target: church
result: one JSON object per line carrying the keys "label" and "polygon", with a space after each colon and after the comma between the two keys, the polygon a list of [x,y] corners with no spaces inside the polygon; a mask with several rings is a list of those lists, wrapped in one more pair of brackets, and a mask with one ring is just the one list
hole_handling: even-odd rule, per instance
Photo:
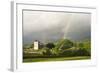
{"label": "church", "polygon": [[41,42],[37,40],[35,40],[33,44],[34,44],[34,45],[33,49],[36,50],[40,50],[38,49],[43,48],[43,43],[39,43]]}
{"label": "church", "polygon": [[39,41],[37,40],[35,40],[33,44],[34,44],[34,48],[32,49],[37,50],[39,49]]}

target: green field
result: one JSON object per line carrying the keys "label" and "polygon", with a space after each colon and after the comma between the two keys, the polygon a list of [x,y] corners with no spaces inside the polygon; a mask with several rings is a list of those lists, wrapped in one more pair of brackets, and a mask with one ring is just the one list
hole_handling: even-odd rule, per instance
{"label": "green field", "polygon": [[80,56],[78,57],[66,57],[54,58],[33,58],[23,59],[24,64],[25,63],[36,62],[40,62],[53,61],[62,61],[75,60],[85,60],[90,59],[90,56]]}

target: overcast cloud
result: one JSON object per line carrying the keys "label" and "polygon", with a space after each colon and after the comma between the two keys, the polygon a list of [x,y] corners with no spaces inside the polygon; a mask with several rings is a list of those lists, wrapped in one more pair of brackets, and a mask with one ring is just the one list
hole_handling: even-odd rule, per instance
{"label": "overcast cloud", "polygon": [[35,40],[44,41],[42,42],[48,41],[52,41],[60,39],[64,37],[65,37],[72,40],[76,40],[89,39],[91,36],[90,37],[91,33],[91,14],[87,13],[75,13],[59,12],[53,12],[37,11],[24,11],[23,14],[23,39],[24,43],[30,43],[34,41]]}

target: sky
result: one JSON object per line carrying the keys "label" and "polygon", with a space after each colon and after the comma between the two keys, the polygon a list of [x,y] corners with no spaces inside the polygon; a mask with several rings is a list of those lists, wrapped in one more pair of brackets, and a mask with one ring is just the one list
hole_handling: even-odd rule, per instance
{"label": "sky", "polygon": [[72,12],[74,13],[70,12],[60,12],[44,11],[23,11],[23,43],[26,44],[31,43],[35,40],[38,40],[42,42],[56,41],[62,38],[65,38],[73,40],[77,40],[90,39],[91,35],[91,14],[89,13],[78,13]]}

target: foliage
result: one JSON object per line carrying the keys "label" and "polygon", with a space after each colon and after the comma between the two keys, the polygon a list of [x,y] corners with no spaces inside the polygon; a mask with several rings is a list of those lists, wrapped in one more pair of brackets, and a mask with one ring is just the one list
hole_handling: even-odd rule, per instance
{"label": "foliage", "polygon": [[73,42],[67,39],[65,39],[62,47],[63,50],[66,49],[73,47],[74,43],[73,45]]}
{"label": "foliage", "polygon": [[91,45],[90,41],[86,41],[78,43],[77,49],[78,48],[89,53],[90,56],[91,54]]}
{"label": "foliage", "polygon": [[51,49],[55,47],[56,46],[52,43],[47,43],[46,46],[47,48]]}
{"label": "foliage", "polygon": [[42,51],[43,55],[51,55],[51,53],[49,49],[50,48],[44,48],[44,49],[43,53]]}
{"label": "foliage", "polygon": [[32,44],[25,44],[23,47],[23,49],[27,49],[32,48],[35,46]]}
{"label": "foliage", "polygon": [[55,47],[55,48],[60,50],[64,42],[64,39],[62,39],[58,41]]}
{"label": "foliage", "polygon": [[90,56],[90,54],[87,50],[83,48],[84,49],[80,49],[76,51],[74,55],[77,56]]}
{"label": "foliage", "polygon": [[60,54],[60,50],[56,48],[54,48],[50,50],[53,56],[54,55],[56,56]]}
{"label": "foliage", "polygon": [[[91,56],[91,45],[90,40],[78,42],[73,42],[70,40],[66,39],[62,39],[56,42],[50,43],[45,44],[47,45],[42,44],[42,46],[39,50],[35,51],[35,50],[32,51],[36,53],[24,53],[24,58],[29,57],[36,57],[34,58],[39,57],[67,57],[82,56]],[[28,49],[33,47],[32,43],[31,45],[27,45],[22,48],[29,50]]]}

